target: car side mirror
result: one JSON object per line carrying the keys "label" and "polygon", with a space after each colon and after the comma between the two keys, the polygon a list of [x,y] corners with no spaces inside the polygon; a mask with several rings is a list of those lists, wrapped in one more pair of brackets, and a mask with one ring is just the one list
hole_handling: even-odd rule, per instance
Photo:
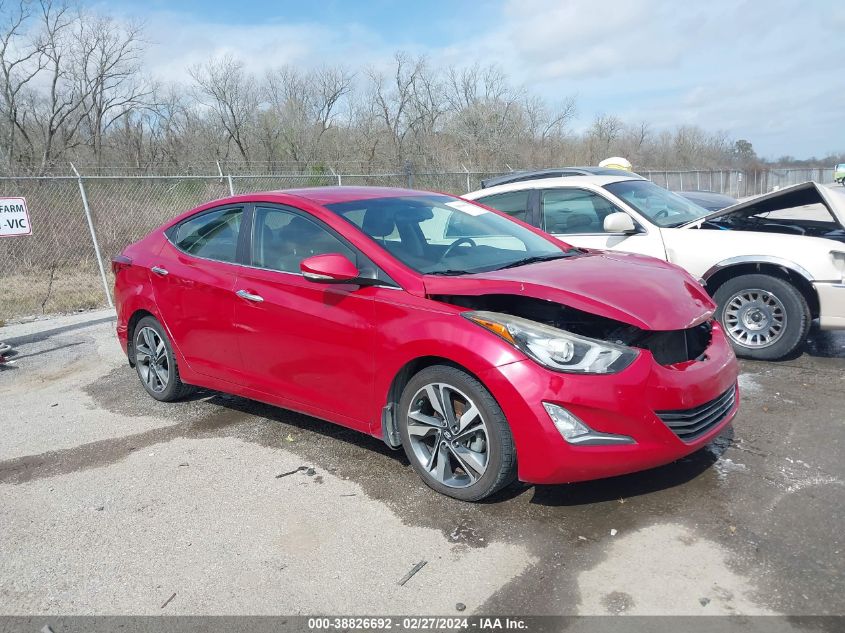
{"label": "car side mirror", "polygon": [[330,253],[308,257],[300,262],[300,270],[304,278],[314,282],[323,283],[346,283],[355,280],[359,277],[359,270],[346,256],[336,253]]}
{"label": "car side mirror", "polygon": [[627,214],[623,212],[615,212],[605,216],[603,223],[603,228],[606,233],[613,233],[632,234],[638,231],[633,219]]}

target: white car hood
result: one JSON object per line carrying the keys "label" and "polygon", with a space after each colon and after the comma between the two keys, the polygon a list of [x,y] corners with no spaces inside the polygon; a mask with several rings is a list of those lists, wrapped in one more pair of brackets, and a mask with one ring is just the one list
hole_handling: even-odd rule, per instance
{"label": "white car hood", "polygon": [[750,199],[714,212],[677,228],[690,228],[699,226],[706,221],[748,210],[749,214],[758,213],[762,211],[772,211],[819,203],[825,206],[841,227],[845,229],[845,196],[815,182],[809,181],[755,197]]}

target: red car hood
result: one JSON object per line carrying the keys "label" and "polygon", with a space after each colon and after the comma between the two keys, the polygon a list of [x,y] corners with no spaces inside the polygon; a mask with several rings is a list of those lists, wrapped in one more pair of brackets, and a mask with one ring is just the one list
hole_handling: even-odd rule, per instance
{"label": "red car hood", "polygon": [[508,269],[455,277],[429,275],[424,278],[427,295],[470,295],[501,294],[518,295],[551,301],[648,330],[674,330],[690,328],[710,318],[716,307],[706,292],[689,274],[670,264],[650,257],[619,252],[589,251],[581,255]]}

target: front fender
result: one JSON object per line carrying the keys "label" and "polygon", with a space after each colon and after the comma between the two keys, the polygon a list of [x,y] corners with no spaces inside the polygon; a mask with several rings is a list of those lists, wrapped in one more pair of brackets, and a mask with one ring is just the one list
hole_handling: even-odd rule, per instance
{"label": "front fender", "polygon": [[705,282],[718,272],[723,269],[740,264],[769,264],[781,267],[794,272],[810,282],[814,281],[813,275],[803,267],[792,261],[780,257],[765,255],[744,255],[727,258],[711,266],[701,277]]}
{"label": "front fender", "polygon": [[[496,367],[526,359],[523,354],[500,338],[461,316],[459,312],[449,313],[422,310],[395,305],[382,305],[383,310],[392,313],[386,318],[380,319],[381,323],[378,335],[383,339],[375,347],[388,351],[375,359],[374,406],[369,418],[373,424],[372,431],[374,435],[381,435],[381,410],[388,402],[393,381],[406,366],[415,361],[425,358],[439,358],[461,367],[478,377]],[[496,394],[490,389],[495,399]]]}

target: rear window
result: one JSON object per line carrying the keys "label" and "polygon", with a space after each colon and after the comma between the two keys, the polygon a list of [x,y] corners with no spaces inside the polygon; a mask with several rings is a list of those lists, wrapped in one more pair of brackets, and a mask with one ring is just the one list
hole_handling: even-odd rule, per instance
{"label": "rear window", "polygon": [[237,248],[242,217],[242,208],[227,208],[198,215],[188,219],[177,226],[171,237],[174,244],[184,252],[207,259],[226,262],[235,262],[237,258]]}

